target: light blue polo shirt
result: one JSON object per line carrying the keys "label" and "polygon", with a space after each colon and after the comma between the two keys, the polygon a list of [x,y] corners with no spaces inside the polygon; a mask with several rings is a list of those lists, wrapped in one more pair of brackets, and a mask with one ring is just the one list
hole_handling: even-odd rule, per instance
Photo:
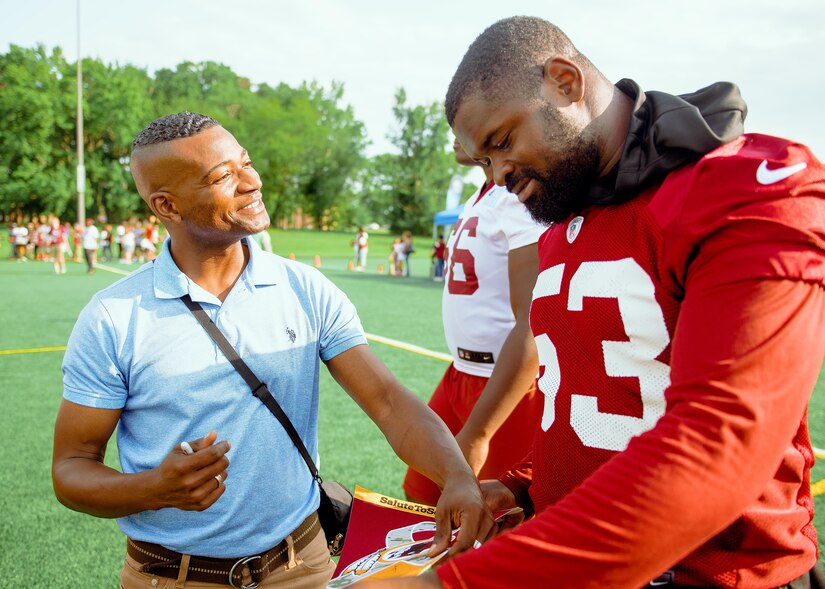
{"label": "light blue polo shirt", "polygon": [[318,383],[320,363],[366,341],[356,311],[348,298],[316,269],[263,251],[251,239],[245,240],[250,252],[249,264],[223,303],[182,274],[171,257],[168,239],[156,260],[96,294],[81,313],[71,335],[63,364],[65,399],[84,406],[123,410],[116,435],[123,473],[131,473],[154,468],[182,441],[198,438],[213,430],[232,443],[225,494],[203,513],[170,508],[143,512],[117,519],[121,530],[133,539],[157,543],[180,552],[213,557],[231,557],[258,553],[276,545],[318,507],[318,493],[304,461],[278,421],[250,390],[179,297],[186,293],[200,303],[254,373],[266,384],[300,434],[311,455],[317,456]]}

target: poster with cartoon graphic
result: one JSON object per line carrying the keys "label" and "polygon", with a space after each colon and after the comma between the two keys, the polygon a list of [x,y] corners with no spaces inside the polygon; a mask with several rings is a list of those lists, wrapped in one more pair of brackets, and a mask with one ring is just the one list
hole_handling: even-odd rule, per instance
{"label": "poster with cartoon graphic", "polygon": [[423,573],[442,557],[444,553],[433,557],[425,556],[435,534],[435,507],[397,499],[369,491],[356,486],[346,541],[333,578],[327,586],[331,589],[341,589],[367,577],[375,579],[399,576],[413,576]]}
{"label": "poster with cartoon graphic", "polygon": [[[368,577],[374,579],[420,575],[444,557],[445,551],[431,558],[426,555],[435,534],[435,507],[397,499],[369,491],[356,486],[352,510],[345,544],[332,580],[327,585],[328,589],[342,589]],[[498,518],[521,510],[517,508],[512,510],[493,514]],[[456,537],[459,530],[453,530],[452,542]]]}

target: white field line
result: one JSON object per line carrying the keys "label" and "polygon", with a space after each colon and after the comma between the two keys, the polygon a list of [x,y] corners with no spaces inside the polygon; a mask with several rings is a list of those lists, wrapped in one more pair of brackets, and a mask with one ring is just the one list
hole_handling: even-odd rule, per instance
{"label": "white field line", "polygon": [[821,459],[825,460],[825,450],[814,447],[813,450],[814,455],[818,458]]}
{"label": "white field line", "polygon": [[366,339],[373,341],[431,358],[440,360],[451,363],[453,359],[450,355],[434,351],[418,346],[404,342],[369,333],[365,333]]}
{"label": "white field line", "polygon": [[125,276],[131,274],[131,271],[126,271],[121,269],[98,263],[94,267],[105,271]]}

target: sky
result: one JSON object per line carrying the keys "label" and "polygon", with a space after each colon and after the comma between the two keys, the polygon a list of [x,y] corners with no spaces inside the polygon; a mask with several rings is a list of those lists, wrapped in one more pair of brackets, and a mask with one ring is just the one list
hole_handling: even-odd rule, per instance
{"label": "sky", "polygon": [[[401,3],[390,0],[247,0],[241,3],[211,0],[143,0],[134,3],[109,0],[80,0],[80,54],[110,63],[131,64],[152,72],[186,61],[220,61],[255,83],[296,85],[307,79],[327,85],[332,81],[344,82],[344,100],[366,126],[370,141],[368,156],[394,150],[387,137],[394,124],[391,110],[397,88],[405,87],[410,105],[440,101],[467,47],[485,27],[503,17],[521,14],[543,17],[562,27],[578,48],[613,82],[626,77],[636,80],[645,89],[684,94],[720,80],[737,82],[749,107],[746,130],[783,136],[808,144],[821,159],[825,159],[825,122],[821,105],[825,104],[825,0],[579,0],[575,2],[426,0]],[[0,52],[10,45],[60,47],[70,62],[77,58],[77,0],[0,0],[4,22],[0,26]]]}

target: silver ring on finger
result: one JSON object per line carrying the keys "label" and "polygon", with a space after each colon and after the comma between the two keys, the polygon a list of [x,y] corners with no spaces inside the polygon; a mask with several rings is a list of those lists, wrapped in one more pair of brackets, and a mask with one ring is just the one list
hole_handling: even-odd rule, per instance
{"label": "silver ring on finger", "polygon": [[223,478],[220,473],[214,476],[216,477],[214,477],[217,482],[217,488],[220,488],[223,483]]}

